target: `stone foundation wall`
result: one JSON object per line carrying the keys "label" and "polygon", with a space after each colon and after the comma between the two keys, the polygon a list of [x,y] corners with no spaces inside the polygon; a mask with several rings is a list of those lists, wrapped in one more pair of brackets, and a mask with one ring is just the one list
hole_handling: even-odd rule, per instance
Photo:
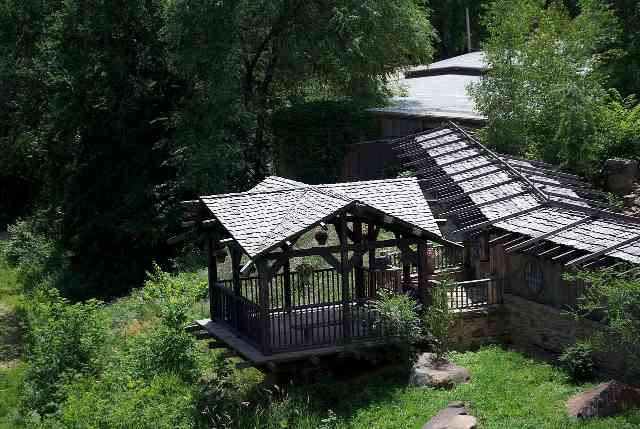
{"label": "stone foundation wall", "polygon": [[503,306],[497,306],[492,308],[473,310],[468,310],[458,313],[458,317],[454,325],[450,330],[449,337],[453,348],[459,350],[476,347],[484,344],[495,343],[504,343],[508,338],[508,328],[506,322],[507,318]]}
{"label": "stone foundation wall", "polygon": [[[559,355],[565,347],[572,345],[578,340],[589,338],[593,333],[603,329],[603,325],[590,321],[576,321],[564,311],[521,298],[510,294],[505,294],[504,299],[506,314],[506,321],[508,325],[508,341],[518,348],[533,348],[551,355]],[[616,375],[616,369],[624,368],[625,364],[619,356],[612,353],[594,355],[597,366],[608,374]]]}

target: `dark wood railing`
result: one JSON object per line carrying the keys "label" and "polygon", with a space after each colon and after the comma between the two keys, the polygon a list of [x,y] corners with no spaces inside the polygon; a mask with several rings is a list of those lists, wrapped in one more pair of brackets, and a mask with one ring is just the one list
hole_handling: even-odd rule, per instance
{"label": "dark wood railing", "polygon": [[447,291],[449,299],[449,307],[456,310],[475,309],[502,303],[502,281],[499,279],[487,278],[485,279],[466,281],[454,283],[447,286]]}
{"label": "dark wood railing", "polygon": [[272,352],[287,351],[381,337],[384,333],[379,318],[370,304],[382,289],[400,293],[402,280],[401,270],[376,271],[363,268],[362,273],[362,282],[356,282],[357,272],[353,270],[349,273],[348,300],[343,301],[341,277],[334,269],[315,270],[310,276],[304,277],[297,272],[290,272],[290,299],[285,292],[285,275],[281,273],[274,275],[269,283],[269,323],[262,323],[258,298],[258,277],[240,278],[240,295],[234,294],[233,280],[222,280],[213,286],[211,298],[215,321],[225,324],[238,335],[260,349],[265,343],[262,336],[268,335],[270,339],[267,343]]}
{"label": "dark wood railing", "polygon": [[[286,298],[284,274],[276,274],[269,283],[269,308],[263,312],[258,302],[258,283],[255,277],[240,279],[240,295],[235,295],[232,280],[224,280],[213,285],[211,298],[215,321],[223,323],[236,334],[263,351],[280,352],[379,338],[386,333],[372,303],[382,289],[397,292],[402,290],[402,270],[372,271],[363,268],[361,283],[355,281],[358,276],[353,269],[349,275],[348,300],[343,300],[340,274],[332,269],[317,270],[304,279],[297,271],[290,273],[291,299]],[[500,303],[502,299],[501,282],[493,278],[449,284],[447,291],[451,308],[458,310],[478,308]],[[357,284],[364,285],[360,289]]]}

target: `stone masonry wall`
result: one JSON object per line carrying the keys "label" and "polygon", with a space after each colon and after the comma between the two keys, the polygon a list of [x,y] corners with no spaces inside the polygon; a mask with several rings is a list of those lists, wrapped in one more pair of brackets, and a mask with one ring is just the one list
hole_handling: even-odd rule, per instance
{"label": "stone masonry wall", "polygon": [[[540,351],[549,354],[556,355],[561,353],[565,347],[573,344],[578,340],[588,338],[594,332],[603,329],[603,325],[589,321],[576,321],[564,311],[521,298],[510,294],[505,294],[504,299],[509,335],[508,341],[516,347],[527,348],[536,348]],[[623,368],[625,364],[616,354],[595,354],[596,364],[606,373],[616,375],[616,369]]]}
{"label": "stone masonry wall", "polygon": [[450,330],[449,337],[453,348],[459,350],[471,348],[490,343],[503,343],[508,339],[507,318],[503,306],[497,306],[492,308],[473,310],[468,310],[458,313],[458,317],[454,325]]}

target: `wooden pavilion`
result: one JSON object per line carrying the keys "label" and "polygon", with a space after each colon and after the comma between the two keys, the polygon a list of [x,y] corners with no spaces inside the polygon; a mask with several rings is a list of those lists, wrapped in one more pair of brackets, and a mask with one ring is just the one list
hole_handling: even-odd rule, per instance
{"label": "wooden pavilion", "polygon": [[[428,250],[433,242],[459,251],[461,245],[443,238],[416,178],[408,178],[312,186],[278,177],[269,177],[248,192],[207,196],[186,203],[189,219],[184,223],[207,242],[210,307],[210,318],[196,322],[206,333],[257,366],[283,361],[311,358],[380,343],[388,333],[371,305],[381,288],[405,291],[414,287],[424,303],[429,300],[428,283],[434,268]],[[333,228],[339,239],[338,244],[301,247],[300,238],[311,230]],[[399,248],[402,269],[389,272],[376,265],[376,248]],[[292,258],[315,256],[322,258],[330,268],[304,273],[290,269]],[[220,279],[217,260],[227,252],[231,255],[231,277]],[[411,265],[417,266],[417,281],[412,280]],[[388,234],[386,239],[378,237],[382,229]]]}

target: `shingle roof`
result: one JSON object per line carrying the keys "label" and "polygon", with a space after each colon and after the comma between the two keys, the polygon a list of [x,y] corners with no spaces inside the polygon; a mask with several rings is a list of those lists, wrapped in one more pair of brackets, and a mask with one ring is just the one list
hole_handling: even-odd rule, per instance
{"label": "shingle roof", "polygon": [[[484,147],[463,130],[452,124],[448,127],[395,141],[396,145],[407,165],[415,169],[430,183],[425,192],[447,206],[441,209],[442,215],[452,218],[462,232],[469,232],[479,227],[490,226],[531,237],[543,237],[546,241],[579,250],[583,252],[616,258],[635,263],[640,263],[640,243],[636,242],[620,246],[624,242],[638,236],[640,242],[640,220],[592,207],[606,204],[597,198],[605,196],[594,190],[577,176],[562,172],[550,165],[496,154]],[[581,219],[586,219],[581,224],[571,225]]]}
{"label": "shingle roof", "polygon": [[247,192],[199,197],[215,217],[247,253],[250,257],[254,257],[270,249],[317,224],[333,217],[337,214],[355,205],[391,216],[423,232],[433,239],[444,242],[436,222],[415,178],[394,179],[321,185],[310,185],[279,177],[273,176],[266,179]]}

